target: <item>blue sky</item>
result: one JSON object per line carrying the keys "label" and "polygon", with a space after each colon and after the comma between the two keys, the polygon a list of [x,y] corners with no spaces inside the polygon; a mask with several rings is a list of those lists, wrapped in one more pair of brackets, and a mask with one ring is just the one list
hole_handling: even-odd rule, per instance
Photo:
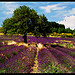
{"label": "blue sky", "polygon": [[14,2],[10,1],[12,2],[0,2],[0,28],[2,23],[6,18],[8,18],[12,17],[13,13],[13,12],[17,7],[18,9],[20,5],[21,6],[25,5],[31,8],[32,9],[33,8],[38,14],[38,15],[42,14],[40,15],[45,14],[46,18],[47,16],[48,21],[54,21],[60,24],[64,24],[66,28],[70,27],[71,29],[75,29],[75,2],[51,2],[53,1],[49,2],[48,1],[46,2],[40,2],[42,1],[38,2],[40,1],[36,2],[38,1],[33,2],[35,1],[31,2],[27,1],[29,2],[20,2],[16,1],[18,2]]}

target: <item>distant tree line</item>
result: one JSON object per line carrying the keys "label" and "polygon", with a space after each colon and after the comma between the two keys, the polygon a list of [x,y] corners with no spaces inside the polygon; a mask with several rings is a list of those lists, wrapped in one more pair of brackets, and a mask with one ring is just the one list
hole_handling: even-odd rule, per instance
{"label": "distant tree line", "polygon": [[24,42],[27,43],[27,33],[31,32],[34,33],[34,36],[38,37],[36,38],[40,37],[40,34],[45,37],[49,34],[46,33],[53,33],[54,32],[61,33],[65,32],[66,33],[71,33],[75,32],[75,30],[71,30],[70,28],[65,29],[65,26],[63,24],[59,24],[55,22],[49,22],[44,14],[42,15],[38,15],[36,11],[34,9],[30,9],[30,8],[24,5],[22,6],[21,6],[15,10],[14,11],[13,16],[10,18],[6,18],[3,22],[1,31],[6,35],[7,34],[12,34],[10,35],[17,34],[22,34],[24,39]]}
{"label": "distant tree line", "polygon": [[51,33],[55,32],[60,33],[73,33],[71,34],[75,33],[75,29],[73,30],[69,28],[65,28],[65,25],[56,23],[57,22],[48,22],[49,27],[48,28],[48,32]]}

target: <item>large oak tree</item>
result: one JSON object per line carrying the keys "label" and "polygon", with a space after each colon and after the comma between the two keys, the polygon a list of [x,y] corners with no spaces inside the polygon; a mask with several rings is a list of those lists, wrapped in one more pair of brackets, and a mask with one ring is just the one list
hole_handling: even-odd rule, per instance
{"label": "large oak tree", "polygon": [[24,5],[25,6],[21,6],[15,10],[14,11],[12,18],[4,20],[3,25],[2,23],[3,30],[5,33],[6,35],[6,33],[13,34],[22,34],[24,39],[24,42],[27,43],[27,33],[31,32],[34,33],[34,34],[37,38],[40,34],[38,33],[42,33],[43,36],[46,36],[47,23],[46,25],[47,21],[47,19],[43,13],[43,16],[40,15],[40,17],[34,9],[30,9],[30,8]]}

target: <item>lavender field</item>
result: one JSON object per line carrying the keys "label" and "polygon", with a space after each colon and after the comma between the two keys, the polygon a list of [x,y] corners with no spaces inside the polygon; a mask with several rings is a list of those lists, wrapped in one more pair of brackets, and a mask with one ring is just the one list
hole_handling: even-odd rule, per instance
{"label": "lavender field", "polygon": [[[28,42],[26,46],[24,42],[22,41],[24,41],[21,35],[12,35],[14,36],[6,35],[0,35],[0,73],[75,73],[75,38],[67,38],[53,37],[49,37],[45,38],[43,37],[37,38],[33,36],[27,36],[27,42]],[[13,40],[14,42],[13,44],[12,42]],[[11,42],[11,43],[10,45],[9,42]]]}

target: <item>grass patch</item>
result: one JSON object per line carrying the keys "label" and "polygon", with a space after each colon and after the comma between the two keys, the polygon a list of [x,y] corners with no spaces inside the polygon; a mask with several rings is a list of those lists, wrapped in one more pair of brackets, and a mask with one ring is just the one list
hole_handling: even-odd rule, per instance
{"label": "grass patch", "polygon": [[68,49],[69,48],[73,47],[73,45],[68,45]]}
{"label": "grass patch", "polygon": [[[69,72],[66,67],[64,69],[59,67],[59,65],[57,65],[53,63],[51,65],[50,63],[47,67],[46,64],[43,64],[42,68],[42,72],[45,73],[63,73],[67,70]],[[71,72],[71,71],[70,70],[70,72]]]}
{"label": "grass patch", "polygon": [[5,70],[0,70],[0,73],[5,73]]}

